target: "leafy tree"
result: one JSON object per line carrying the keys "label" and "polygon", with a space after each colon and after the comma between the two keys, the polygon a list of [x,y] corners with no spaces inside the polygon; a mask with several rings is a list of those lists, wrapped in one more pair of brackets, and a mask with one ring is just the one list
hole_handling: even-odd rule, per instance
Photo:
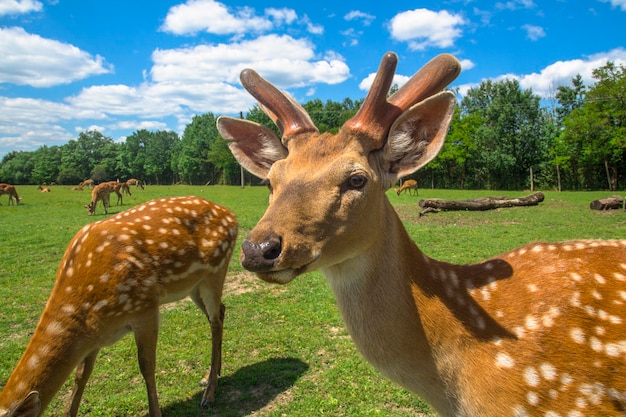
{"label": "leafy tree", "polygon": [[63,146],[62,169],[71,168],[75,168],[80,174],[83,179],[89,178],[94,167],[98,164],[102,164],[110,172],[115,172],[116,163],[115,156],[116,146],[111,138],[106,137],[97,131],[86,131],[80,133],[76,140],[70,140],[67,144]]}
{"label": "leafy tree", "polygon": [[540,165],[547,155],[548,147],[546,141],[546,134],[544,124],[544,116],[540,108],[540,98],[528,90],[522,91],[517,80],[504,80],[499,82],[487,81],[483,82],[476,88],[470,89],[461,102],[461,109],[468,114],[476,113],[484,122],[476,129],[474,141],[478,150],[474,157],[477,165],[475,172],[477,185],[488,189],[522,189],[529,185],[529,169]]}
{"label": "leafy tree", "polygon": [[173,183],[174,175],[170,161],[173,158],[174,152],[180,140],[177,134],[171,131],[158,131],[152,133],[145,145],[145,159],[144,166],[146,179],[149,179],[156,184],[169,183]]}
{"label": "leafy tree", "polygon": [[617,66],[610,61],[604,66],[593,70],[593,76],[597,81],[595,85],[589,88],[582,105],[574,109],[563,121],[563,130],[559,142],[566,161],[579,180],[584,188],[608,188],[612,190],[617,190],[620,177],[624,177],[626,169],[626,70],[623,65]]}
{"label": "leafy tree", "polygon": [[29,183],[34,184],[41,184],[44,182],[48,183],[56,181],[60,169],[62,157],[62,152],[60,146],[55,146],[49,147],[44,145],[34,152],[33,153],[33,159],[34,165]]}
{"label": "leafy tree", "polygon": [[0,173],[1,181],[17,185],[20,184],[31,184],[30,180],[35,164],[33,152],[22,152],[9,152],[3,159]]}
{"label": "leafy tree", "polygon": [[219,136],[216,125],[216,119],[212,113],[209,113],[198,116],[194,116],[191,123],[186,127],[182,137],[177,169],[183,181],[193,184],[203,184],[213,180],[216,176],[214,171],[215,167],[210,163],[208,155],[212,144]]}

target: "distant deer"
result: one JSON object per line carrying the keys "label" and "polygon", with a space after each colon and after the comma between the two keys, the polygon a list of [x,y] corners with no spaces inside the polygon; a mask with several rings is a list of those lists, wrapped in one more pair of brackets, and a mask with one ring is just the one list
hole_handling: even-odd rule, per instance
{"label": "distant deer", "polygon": [[412,190],[416,192],[415,193],[416,197],[418,194],[418,185],[417,181],[412,179],[408,179],[403,182],[401,187],[399,189],[395,189],[398,196],[402,193],[407,191],[408,189],[410,196]]}
{"label": "distant deer", "polygon": [[0,183],[0,196],[7,194],[9,197],[9,205],[13,205],[13,204],[17,205],[21,201],[21,197],[19,197],[17,192],[15,186],[5,183]]}
{"label": "distant deer", "polygon": [[41,185],[38,186],[38,190],[39,190],[44,193],[47,193],[51,191],[50,188],[46,187],[44,187]]}
{"label": "distant deer", "polygon": [[79,183],[79,186],[82,187],[89,186],[93,188],[95,186],[94,181],[93,179],[87,179]]}
{"label": "distant deer", "polygon": [[143,191],[144,187],[144,182],[141,180],[133,178],[126,180],[126,184],[129,186],[134,185],[137,187],[140,187]]}
{"label": "distant deer", "polygon": [[111,188],[111,192],[114,192],[117,196],[117,205],[119,205],[123,204],[123,197],[124,189],[125,189],[130,193],[128,186],[125,182],[113,181],[109,181],[101,184],[107,184]]}
{"label": "distant deer", "polygon": [[101,183],[94,187],[91,192],[91,199],[90,203],[84,206],[87,209],[88,215],[94,215],[96,208],[98,202],[102,202],[104,209],[105,214],[108,214],[108,207],[110,207],[110,194],[115,189],[110,184],[106,183]]}
{"label": "distant deer", "polygon": [[329,283],[347,327],[359,350],[382,374],[425,399],[441,416],[624,416],[626,412],[626,240],[584,240],[559,243],[533,243],[473,265],[457,265],[429,258],[411,239],[385,193],[399,178],[411,175],[434,158],[443,145],[456,102],[454,93],[442,90],[460,73],[460,63],[451,55],[441,55],[426,65],[388,98],[397,62],[396,54],[385,54],[369,93],[355,116],[346,122],[337,134],[319,133],[305,109],[249,68],[240,73],[243,86],[259,101],[261,109],[281,128],[282,140],[269,129],[251,121],[219,116],[216,125],[240,164],[256,176],[268,180],[270,195],[267,211],[242,243],[241,264],[267,282],[286,284],[302,274],[320,269]]}
{"label": "distant deer", "polygon": [[82,395],[100,349],[115,342],[128,332],[133,332],[138,351],[139,366],[147,388],[150,417],[160,417],[155,375],[157,342],[159,322],[159,306],[189,296],[209,320],[212,339],[211,366],[201,384],[206,386],[200,404],[205,408],[214,398],[221,366],[223,327],[225,308],[221,301],[224,282],[237,235],[237,222],[234,214],[226,208],[197,197],[175,197],[150,201],[105,220],[85,225],[73,238],[66,250],[57,272],[55,285],[30,342],[0,394],[0,417],[33,417],[41,414],[76,367],[75,384],[64,416],[76,416]]}

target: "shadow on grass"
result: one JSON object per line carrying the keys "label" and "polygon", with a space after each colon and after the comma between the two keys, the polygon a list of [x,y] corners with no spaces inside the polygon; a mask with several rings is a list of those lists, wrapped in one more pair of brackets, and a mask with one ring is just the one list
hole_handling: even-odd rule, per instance
{"label": "shadow on grass", "polygon": [[191,399],[171,405],[162,409],[164,417],[179,416],[222,417],[239,417],[246,416],[268,405],[283,393],[289,390],[294,384],[308,369],[309,365],[296,358],[273,358],[241,368],[232,375],[219,378],[215,401],[208,409],[200,409],[199,405],[204,390],[199,387],[197,392]]}

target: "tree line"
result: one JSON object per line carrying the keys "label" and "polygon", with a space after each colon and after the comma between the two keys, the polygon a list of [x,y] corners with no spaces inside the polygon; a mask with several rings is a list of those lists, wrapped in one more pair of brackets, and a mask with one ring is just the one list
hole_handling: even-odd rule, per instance
{"label": "tree line", "polygon": [[[544,101],[530,89],[522,89],[516,80],[486,81],[468,91],[457,105],[445,145],[437,158],[413,176],[423,187],[469,189],[560,189],[576,190],[603,189],[616,190],[626,188],[626,69],[609,61],[604,66],[593,70],[594,84],[586,87],[580,75],[573,78],[570,86],[558,86],[552,99]],[[211,113],[194,116],[180,137],[176,132],[138,130],[119,143],[97,131],[85,131],[62,146],[43,146],[32,152],[11,152],[5,155],[0,163],[0,181],[15,184],[37,184],[55,182],[59,184],[76,184],[89,177],[97,182],[119,179],[138,178],[149,184],[257,184],[261,181],[241,169],[216,129],[216,117]],[[346,98],[343,102],[312,100],[303,105],[320,131],[336,133],[346,120],[356,113],[363,101]],[[260,123],[278,132],[276,126],[256,105],[245,114],[246,119]]]}

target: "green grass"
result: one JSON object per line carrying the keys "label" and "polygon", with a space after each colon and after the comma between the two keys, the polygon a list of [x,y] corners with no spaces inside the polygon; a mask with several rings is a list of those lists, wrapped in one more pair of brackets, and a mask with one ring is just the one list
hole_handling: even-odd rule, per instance
{"label": "green grass", "polygon": [[[319,273],[306,274],[285,287],[266,284],[241,269],[236,254],[231,262],[224,300],[227,308],[225,324],[223,367],[215,403],[208,411],[197,408],[203,391],[197,384],[209,365],[210,333],[207,321],[191,302],[180,302],[163,310],[158,350],[157,381],[161,406],[166,416],[415,416],[428,414],[428,407],[415,396],[385,380],[360,357],[347,334],[328,286]],[[443,212],[419,217],[418,199],[430,197],[460,199],[491,195],[521,196],[520,192],[451,191],[422,189],[419,197],[397,196],[392,190],[388,194],[410,233],[424,252],[436,258],[461,263],[474,262],[531,241],[579,238],[622,238],[626,236],[626,211],[599,212],[588,209],[589,201],[609,195],[602,192],[546,192],[546,201],[539,206],[504,209],[486,212]],[[95,217],[88,217],[83,206],[91,199],[88,191],[73,191],[61,186],[52,187],[52,193],[41,193],[33,186],[19,186],[18,191],[23,200],[19,206],[8,206],[5,196],[0,200],[0,347],[0,388],[4,384],[27,344],[52,287],[57,267],[67,244],[82,225],[105,217],[100,206]],[[147,414],[145,387],[137,366],[133,337],[125,337],[115,345],[102,350],[82,401],[80,416],[139,416]],[[142,191],[134,188],[123,206],[112,206],[111,214],[156,197],[180,195],[197,195],[227,206],[237,214],[240,225],[240,241],[260,218],[267,204],[267,190],[263,187],[229,187],[151,186]],[[61,416],[71,388],[70,380],[61,390],[45,415]]]}

